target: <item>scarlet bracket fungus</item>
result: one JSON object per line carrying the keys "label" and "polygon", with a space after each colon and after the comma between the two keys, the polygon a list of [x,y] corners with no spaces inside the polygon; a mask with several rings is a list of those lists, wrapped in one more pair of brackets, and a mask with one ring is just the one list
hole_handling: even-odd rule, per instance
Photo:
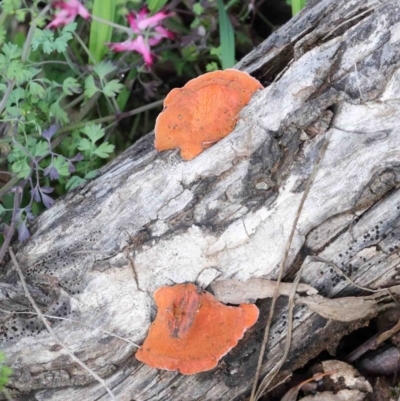
{"label": "scarlet bracket fungus", "polygon": [[256,91],[262,87],[261,83],[247,73],[233,69],[228,69],[223,71],[216,71],[204,74],[190,81],[182,88],[173,89],[164,100],[164,109],[158,116],[155,127],[155,148],[159,151],[180,148],[182,159],[191,160],[213,144],[229,134],[236,124],[240,112]]}
{"label": "scarlet bracket fungus", "polygon": [[227,306],[217,301],[213,295],[205,291],[200,290],[193,284],[177,284],[179,285],[161,287],[155,291],[154,297],[158,310],[156,318],[150,327],[148,335],[143,345],[136,353],[136,359],[152,367],[172,371],[176,370],[183,374],[188,375],[210,370],[216,367],[220,358],[226,354],[235,346],[248,328],[254,325],[258,318],[259,312],[257,306],[250,304],[242,304],[238,307]]}

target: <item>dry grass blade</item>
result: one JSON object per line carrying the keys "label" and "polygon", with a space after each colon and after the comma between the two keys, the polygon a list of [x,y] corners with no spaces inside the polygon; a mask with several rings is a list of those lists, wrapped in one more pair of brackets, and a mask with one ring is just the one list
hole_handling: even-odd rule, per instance
{"label": "dry grass blade", "polygon": [[66,352],[71,358],[73,360],[84,369],[97,381],[101,384],[110,396],[113,401],[117,401],[111,390],[107,385],[104,380],[91,369],[83,362],[72,353],[65,344],[61,341],[57,335],[51,327],[49,322],[44,316],[34,300],[31,295],[26,284],[25,279],[19,265],[14,253],[10,247],[9,249],[9,253],[11,257],[14,267],[19,277],[24,290],[26,296],[42,322],[52,337],[64,348]]}
{"label": "dry grass blade", "polygon": [[[262,364],[269,335],[270,328],[275,308],[276,301],[278,296],[278,289],[279,285],[282,280],[291,246],[295,232],[304,204],[314,180],[317,174],[319,166],[327,148],[329,143],[329,136],[325,137],[325,138],[312,172],[309,178],[300,203],[297,212],[295,219],[292,226],[291,232],[286,245],[283,260],[280,267],[277,283],[272,300],[270,309],[266,325],[263,339],[251,394],[250,401],[257,401],[265,391],[277,373],[279,372],[280,368],[285,361],[290,348],[294,299],[296,291],[296,285],[293,285],[289,300],[288,327],[288,334],[286,338],[286,344],[284,354],[281,359],[261,382],[259,387],[257,390],[257,384],[260,376]],[[297,283],[299,282],[301,273],[300,269],[296,278]]]}
{"label": "dry grass blade", "polygon": [[376,346],[378,346],[384,342],[391,337],[400,330],[400,318],[397,323],[390,329],[384,332],[379,335],[376,341]]}

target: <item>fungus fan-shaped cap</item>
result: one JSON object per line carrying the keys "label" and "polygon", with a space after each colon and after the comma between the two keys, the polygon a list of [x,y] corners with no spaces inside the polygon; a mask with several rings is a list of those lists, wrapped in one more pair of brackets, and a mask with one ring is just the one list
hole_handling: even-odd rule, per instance
{"label": "fungus fan-shaped cap", "polygon": [[182,159],[191,160],[204,150],[230,133],[233,129],[237,121],[239,113],[248,102],[253,94],[262,87],[261,83],[247,73],[233,69],[210,72],[191,80],[183,88],[171,90],[164,101],[164,109],[158,116],[155,127],[155,147],[159,151],[180,148]]}
{"label": "fungus fan-shaped cap", "polygon": [[220,358],[229,352],[243,336],[244,332],[257,321],[259,313],[258,308],[251,304],[243,304],[238,307],[227,306],[221,303],[210,293],[200,290],[194,284],[177,284],[179,285],[162,287],[155,291],[154,298],[158,309],[156,318],[150,327],[148,335],[143,344],[136,354],[137,359],[154,368],[176,371],[188,375],[210,370],[216,367]]}

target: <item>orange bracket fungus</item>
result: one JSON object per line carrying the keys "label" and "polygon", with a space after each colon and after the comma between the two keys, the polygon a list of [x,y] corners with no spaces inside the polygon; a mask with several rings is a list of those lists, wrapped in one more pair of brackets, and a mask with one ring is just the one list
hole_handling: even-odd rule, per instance
{"label": "orange bracket fungus", "polygon": [[219,359],[235,347],[247,329],[254,325],[258,318],[259,312],[257,307],[252,304],[242,304],[238,307],[227,306],[221,303],[210,293],[200,290],[193,284],[177,284],[179,285],[161,287],[155,291],[154,298],[158,309],[156,318],[150,327],[148,335],[143,345],[136,353],[136,358],[152,367],[172,371],[176,370],[183,374],[188,375],[210,370],[217,366]]}
{"label": "orange bracket fungus", "polygon": [[180,148],[182,159],[191,160],[213,144],[228,135],[233,129],[236,124],[240,112],[257,90],[263,88],[260,82],[245,72],[233,69],[210,72],[191,80],[182,88],[173,89],[164,100],[164,109],[158,116],[155,127],[155,147],[158,151],[162,151],[176,148]]}

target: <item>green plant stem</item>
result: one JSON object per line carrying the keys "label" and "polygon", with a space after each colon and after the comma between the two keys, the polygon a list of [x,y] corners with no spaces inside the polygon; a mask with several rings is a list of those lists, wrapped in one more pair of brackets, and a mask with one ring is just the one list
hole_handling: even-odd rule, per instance
{"label": "green plant stem", "polygon": [[39,20],[48,12],[50,8],[50,4],[49,4],[43,8],[39,14],[35,17],[31,23],[31,25],[26,38],[23,49],[21,58],[22,62],[26,61],[30,53],[31,48],[31,44],[37,25],[38,20]]}
{"label": "green plant stem", "polygon": [[276,28],[262,13],[257,10],[257,16],[273,30],[277,29]]}
{"label": "green plant stem", "polygon": [[71,66],[68,62],[64,61],[56,60],[45,60],[47,61],[35,62],[29,65],[31,65],[32,66],[41,66],[47,64],[58,64],[62,65]]}
{"label": "green plant stem", "polygon": [[83,100],[85,96],[83,92],[81,95],[80,95],[69,103],[64,106],[64,110],[67,110],[73,107],[79,103]]}
{"label": "green plant stem", "polygon": [[[130,117],[135,115],[146,111],[160,106],[163,104],[164,100],[162,99],[144,106],[137,108],[127,112],[124,112],[118,115],[111,115],[90,121],[90,123],[104,123],[111,122],[115,120],[119,120]],[[72,131],[72,130],[79,129],[83,127],[89,123],[85,121],[65,127],[57,131],[58,135],[59,134]]]}
{"label": "green plant stem", "polygon": [[11,189],[14,185],[16,185],[19,180],[19,178],[15,176],[11,179],[11,180],[6,183],[0,190],[0,200],[2,200],[3,196],[7,194]]}
{"label": "green plant stem", "polygon": [[9,97],[14,87],[15,83],[14,79],[8,82],[8,83],[6,91],[0,103],[0,114],[2,113],[5,107]]}
{"label": "green plant stem", "polygon": [[91,18],[96,21],[100,22],[113,27],[114,28],[118,29],[132,35],[132,30],[129,28],[125,26],[123,26],[107,20],[105,20],[97,16],[93,15],[92,14]]}
{"label": "green plant stem", "polygon": [[74,37],[84,50],[87,54],[90,60],[93,64],[97,64],[95,59],[89,50],[86,45],[82,40],[79,35],[77,35],[74,31],[73,34]]}

